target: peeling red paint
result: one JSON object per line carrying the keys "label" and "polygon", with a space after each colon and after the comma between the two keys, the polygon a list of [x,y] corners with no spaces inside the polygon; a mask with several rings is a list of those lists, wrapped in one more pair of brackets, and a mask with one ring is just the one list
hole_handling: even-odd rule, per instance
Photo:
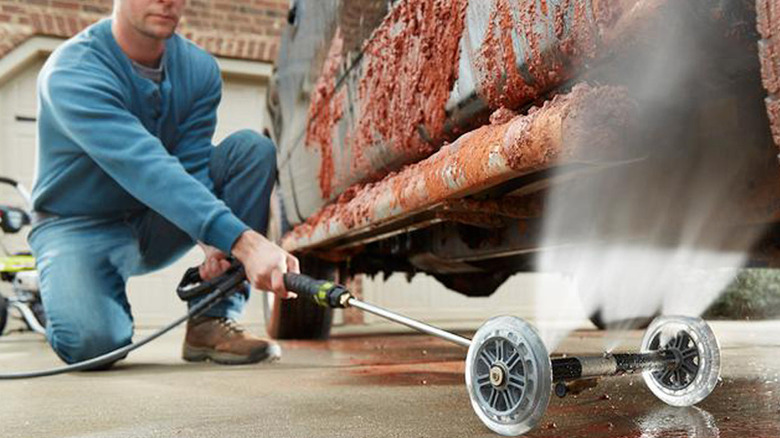
{"label": "peeling red paint", "polygon": [[780,100],[771,97],[766,99],[767,110],[773,137],[775,144],[780,148]]}
{"label": "peeling red paint", "polygon": [[764,40],[758,45],[761,62],[762,77],[764,86],[770,95],[777,95],[780,91],[780,69],[777,68],[777,64],[780,64],[780,54],[777,53],[777,48],[773,42],[773,41]]}
{"label": "peeling red paint", "polygon": [[[450,183],[456,182],[464,194],[474,193],[503,179],[486,171],[490,148],[504,136],[514,140],[501,151],[513,172],[526,172],[559,158],[561,144],[566,144],[571,154],[582,145],[614,145],[631,106],[608,90],[593,93],[594,97],[572,98],[574,102],[558,119],[539,117],[534,113],[559,104],[555,100],[529,112],[520,122],[514,115],[526,105],[543,98],[591,66],[651,44],[649,36],[665,30],[665,19],[679,3],[669,0],[563,0],[557,1],[485,0],[490,6],[487,18],[471,17],[468,1],[410,0],[397,2],[366,45],[357,80],[356,125],[347,124],[345,162],[320,174],[325,199],[346,191],[308,220],[288,241],[301,238],[312,243],[345,231],[376,224],[398,214],[431,207],[436,200],[451,199],[454,192],[443,176],[432,171],[446,172]],[[445,106],[457,78],[461,47],[477,78],[477,92],[487,106],[476,118],[484,121],[492,111],[490,130],[479,129],[464,135],[452,144],[446,144],[452,134],[445,132]],[[767,105],[776,141],[780,146],[780,105],[776,90],[780,89],[778,45],[765,34],[779,28],[774,0],[759,0],[759,27],[764,33],[764,81],[770,93]],[[485,33],[471,50],[459,43],[474,40],[473,27],[466,28],[466,20],[484,20]],[[589,118],[588,107],[602,105],[613,117],[581,122]],[[717,19],[718,4],[712,4],[702,16]],[[329,133],[335,135],[336,118],[332,117]],[[615,152],[591,146],[587,151]],[[468,154],[459,152],[460,148],[474,148]],[[418,197],[417,192],[426,194],[424,204]],[[309,248],[300,241],[294,248]],[[398,200],[383,200],[392,195]],[[351,182],[361,182],[347,189]],[[390,169],[401,169],[387,175]]]}
{"label": "peeling red paint", "polygon": [[778,32],[775,31],[780,27],[780,22],[778,22],[778,18],[780,15],[780,6],[775,1],[769,0],[756,0],[757,26],[759,32],[763,38],[767,39]]}
{"label": "peeling red paint", "polygon": [[766,105],[773,137],[776,146],[780,147],[780,7],[775,0],[757,0],[757,26],[762,38],[758,45],[761,64],[761,69],[763,84],[769,95],[766,100]]}
{"label": "peeling red paint", "polygon": [[[447,103],[457,78],[469,4],[468,0],[404,0],[396,3],[364,47],[362,61],[356,72],[355,122],[346,121],[345,138],[339,138],[336,128],[340,108],[347,99],[336,95],[333,63],[327,63],[313,100],[311,114],[321,111],[307,134],[307,139],[316,140],[321,149],[320,185],[323,199],[330,199],[354,183],[380,180],[390,171],[429,156],[451,137],[458,127],[445,128]],[[563,0],[554,3],[544,0],[529,2],[518,0],[484,0],[491,3],[491,13],[484,19],[487,30],[474,53],[467,54],[478,83],[477,88],[487,112],[502,108],[516,110],[544,95],[579,73],[586,64],[608,53],[612,48],[633,40],[635,33],[654,17],[659,7],[671,0]],[[332,50],[342,43],[336,38],[328,60],[340,60],[341,54]],[[333,166],[334,152],[338,157],[337,168]]]}
{"label": "peeling red paint", "polygon": [[331,195],[334,170],[332,140],[334,136],[334,129],[343,114],[342,104],[346,97],[342,93],[336,94],[336,80],[343,62],[343,46],[344,42],[338,27],[334,36],[314,92],[312,93],[308,115],[308,122],[305,142],[307,147],[315,147],[319,150],[321,159],[320,172],[318,176],[322,197],[326,199]]}
{"label": "peeling red paint", "polygon": [[429,140],[442,138],[446,116],[445,106],[458,72],[459,44],[464,25],[466,0],[407,0],[396,5],[382,24],[374,33],[364,48],[363,69],[359,84],[359,119],[352,139],[353,157],[351,169],[362,174],[381,172],[371,160],[375,148],[389,148],[407,159],[419,159],[431,154],[438,147]]}
{"label": "peeling red paint", "polygon": [[[612,26],[623,11],[620,0],[590,2],[570,0],[552,3],[545,0],[527,2],[515,0],[492,0],[492,8],[485,36],[474,57],[480,94],[491,108],[505,107],[515,109],[535,99],[564,81],[573,78],[585,62],[596,57],[600,41],[599,27]],[[519,65],[528,70],[525,76],[518,69]]]}
{"label": "peeling red paint", "polygon": [[591,162],[601,159],[608,160],[625,152],[620,140],[633,116],[633,105],[623,89],[612,87],[592,87],[582,84],[575,87],[570,94],[557,96],[529,114],[518,116],[501,125],[488,125],[466,134],[453,143],[446,145],[430,157],[410,165],[378,182],[354,186],[302,225],[297,227],[284,238],[283,245],[288,251],[319,244],[350,231],[388,221],[429,207],[445,200],[459,198],[523,174],[549,167],[559,160],[583,160]]}
{"label": "peeling red paint", "polygon": [[[518,5],[509,6],[509,0],[493,0],[493,11],[490,16],[485,38],[480,47],[476,62],[480,94],[491,107],[501,107],[516,108],[521,101],[527,101],[536,97],[536,90],[528,84],[521,78],[516,66],[516,58],[512,38],[514,26],[511,8]],[[504,90],[511,91],[505,94]]]}

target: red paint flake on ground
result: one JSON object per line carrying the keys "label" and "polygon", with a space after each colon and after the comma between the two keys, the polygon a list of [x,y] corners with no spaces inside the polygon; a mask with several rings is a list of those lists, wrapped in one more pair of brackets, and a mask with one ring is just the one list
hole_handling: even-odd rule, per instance
{"label": "red paint flake on ground", "polygon": [[316,147],[320,152],[321,161],[319,177],[319,183],[323,199],[329,198],[331,194],[334,169],[332,143],[334,129],[344,113],[342,106],[345,96],[341,93],[336,94],[336,79],[343,61],[343,46],[344,42],[339,28],[337,28],[315,89],[311,95],[305,143],[307,147]]}
{"label": "red paint flake on ground", "polygon": [[363,71],[358,88],[360,115],[353,138],[354,153],[352,167],[369,175],[377,173],[369,159],[371,148],[390,148],[395,156],[402,156],[407,161],[413,161],[429,155],[438,147],[429,140],[442,138],[446,116],[445,105],[458,74],[459,44],[464,26],[466,0],[408,0],[397,4],[364,48]]}
{"label": "red paint flake on ground", "polygon": [[454,385],[461,385],[464,381],[465,364],[463,360],[449,361],[426,362],[414,364],[405,363],[401,364],[364,366],[350,368],[349,375],[344,377],[344,382],[349,384],[364,385],[368,382],[374,385],[391,386],[404,386],[427,385],[437,386]]}

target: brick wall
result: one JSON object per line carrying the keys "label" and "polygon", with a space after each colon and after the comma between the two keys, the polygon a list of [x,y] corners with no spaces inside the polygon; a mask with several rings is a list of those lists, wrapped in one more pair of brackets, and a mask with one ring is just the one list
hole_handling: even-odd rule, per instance
{"label": "brick wall", "polygon": [[[218,56],[263,61],[273,61],[278,49],[278,39],[286,20],[289,0],[188,0],[184,16],[178,32],[193,40],[205,49]],[[0,59],[29,37],[38,35],[68,38],[102,17],[110,15],[114,0],[0,0]]]}

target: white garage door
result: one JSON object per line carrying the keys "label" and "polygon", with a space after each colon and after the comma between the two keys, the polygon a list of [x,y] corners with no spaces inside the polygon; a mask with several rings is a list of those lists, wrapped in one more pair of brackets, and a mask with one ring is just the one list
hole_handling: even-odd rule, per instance
{"label": "white garage door", "polygon": [[[36,78],[45,60],[41,59],[33,63],[0,86],[0,174],[19,180],[28,188],[32,186],[35,162],[35,148],[37,101],[36,96]],[[175,287],[185,269],[200,262],[202,257],[199,250],[195,249],[172,267],[158,273],[131,279],[129,286],[129,295],[138,326],[155,325],[168,322],[185,311],[185,307],[175,296]],[[265,87],[261,81],[227,76],[224,80],[222,102],[219,109],[215,142],[219,142],[230,133],[240,129],[249,128],[262,131],[265,102]],[[261,322],[262,309],[261,300],[256,297],[248,308],[245,319],[256,324]],[[26,249],[25,236],[14,236],[2,236],[2,242],[12,250]],[[0,203],[18,204],[22,202],[12,189],[0,186]]]}
{"label": "white garage door", "polygon": [[[35,92],[37,73],[43,64],[43,60],[39,60],[4,84],[0,85],[0,175],[18,180],[28,188],[31,188],[34,174],[35,142],[36,130],[36,107]],[[0,204],[5,204],[21,206],[24,202],[15,191],[6,185],[1,185],[0,190]],[[3,242],[11,251],[22,250],[26,248],[25,235],[3,236]]]}

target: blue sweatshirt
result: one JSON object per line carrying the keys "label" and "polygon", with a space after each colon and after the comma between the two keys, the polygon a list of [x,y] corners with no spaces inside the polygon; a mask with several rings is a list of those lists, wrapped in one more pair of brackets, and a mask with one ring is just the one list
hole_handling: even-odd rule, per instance
{"label": "blue sweatshirt", "polygon": [[91,26],[59,47],[46,62],[38,78],[39,102],[38,125],[38,164],[33,200],[34,210],[61,216],[117,217],[151,208],[195,239],[216,247],[227,253],[241,233],[248,229],[213,192],[209,169],[217,107],[221,97],[221,81],[219,69],[213,57],[177,34],[166,41],[164,64],[165,77],[159,84],[138,74],[112,35],[110,18]]}

